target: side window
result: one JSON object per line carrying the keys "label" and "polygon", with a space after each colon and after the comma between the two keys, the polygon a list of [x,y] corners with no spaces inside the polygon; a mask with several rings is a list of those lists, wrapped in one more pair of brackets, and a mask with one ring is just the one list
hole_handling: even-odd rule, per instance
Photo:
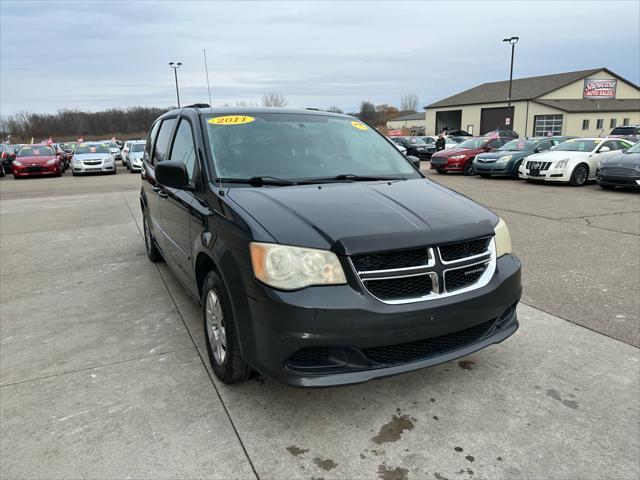
{"label": "side window", "polygon": [[618,142],[611,141],[607,141],[603,143],[599,150],[600,152],[602,149],[602,147],[607,147],[611,150],[616,150],[618,149],[616,143]]}
{"label": "side window", "polygon": [[537,147],[539,151],[544,151],[550,149],[552,145],[551,141],[547,140],[546,140],[542,142]]}
{"label": "side window", "polygon": [[155,164],[168,158],[169,142],[177,120],[176,118],[171,118],[163,121],[158,134],[153,151],[152,163]]}
{"label": "side window", "polygon": [[179,161],[185,164],[189,177],[189,182],[194,183],[196,171],[196,156],[192,130],[189,122],[183,119],[180,123],[176,134],[169,158],[173,161]]}
{"label": "side window", "polygon": [[156,122],[153,126],[148,138],[145,148],[143,156],[143,160],[148,163],[151,163],[151,149],[155,142],[155,139],[157,135],[161,122]]}

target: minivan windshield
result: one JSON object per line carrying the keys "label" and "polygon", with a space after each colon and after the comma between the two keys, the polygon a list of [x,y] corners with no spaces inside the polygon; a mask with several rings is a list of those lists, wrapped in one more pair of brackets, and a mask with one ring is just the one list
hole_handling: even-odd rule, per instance
{"label": "minivan windshield", "polygon": [[393,179],[421,178],[408,160],[381,135],[368,126],[352,118],[313,114],[281,113],[257,113],[248,115],[227,115],[203,116],[203,124],[207,133],[216,172],[221,179],[240,180],[261,177],[268,177],[292,182],[317,179],[327,180],[336,177],[353,179],[357,177]]}

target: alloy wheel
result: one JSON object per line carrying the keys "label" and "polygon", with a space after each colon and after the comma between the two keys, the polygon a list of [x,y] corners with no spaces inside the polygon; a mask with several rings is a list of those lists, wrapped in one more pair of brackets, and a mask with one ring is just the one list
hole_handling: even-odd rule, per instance
{"label": "alloy wheel", "polygon": [[226,357],[226,350],[227,346],[226,339],[226,333],[224,323],[224,317],[221,306],[219,297],[215,289],[210,289],[207,294],[205,313],[206,319],[207,333],[211,349],[215,360],[219,365],[223,364]]}

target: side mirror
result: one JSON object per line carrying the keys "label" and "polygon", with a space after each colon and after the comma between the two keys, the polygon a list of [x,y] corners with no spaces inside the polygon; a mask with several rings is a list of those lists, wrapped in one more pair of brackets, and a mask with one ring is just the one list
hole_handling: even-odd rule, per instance
{"label": "side mirror", "polygon": [[610,147],[604,146],[600,148],[598,152],[599,153],[609,152],[612,149],[608,148]]}
{"label": "side mirror", "polygon": [[417,170],[420,170],[420,160],[419,158],[414,156],[408,155],[406,158],[410,161]]}
{"label": "side mirror", "polygon": [[167,160],[168,161],[162,161],[157,164],[155,170],[155,176],[156,182],[162,186],[178,189],[187,190],[191,189],[186,168],[183,162]]}

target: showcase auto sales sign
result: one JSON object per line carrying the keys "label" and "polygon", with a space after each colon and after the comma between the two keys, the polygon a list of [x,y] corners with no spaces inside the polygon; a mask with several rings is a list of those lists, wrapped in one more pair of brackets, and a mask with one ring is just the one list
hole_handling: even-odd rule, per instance
{"label": "showcase auto sales sign", "polygon": [[595,97],[602,98],[615,98],[616,90],[617,80],[613,79],[585,79],[584,84],[583,98],[591,98]]}

